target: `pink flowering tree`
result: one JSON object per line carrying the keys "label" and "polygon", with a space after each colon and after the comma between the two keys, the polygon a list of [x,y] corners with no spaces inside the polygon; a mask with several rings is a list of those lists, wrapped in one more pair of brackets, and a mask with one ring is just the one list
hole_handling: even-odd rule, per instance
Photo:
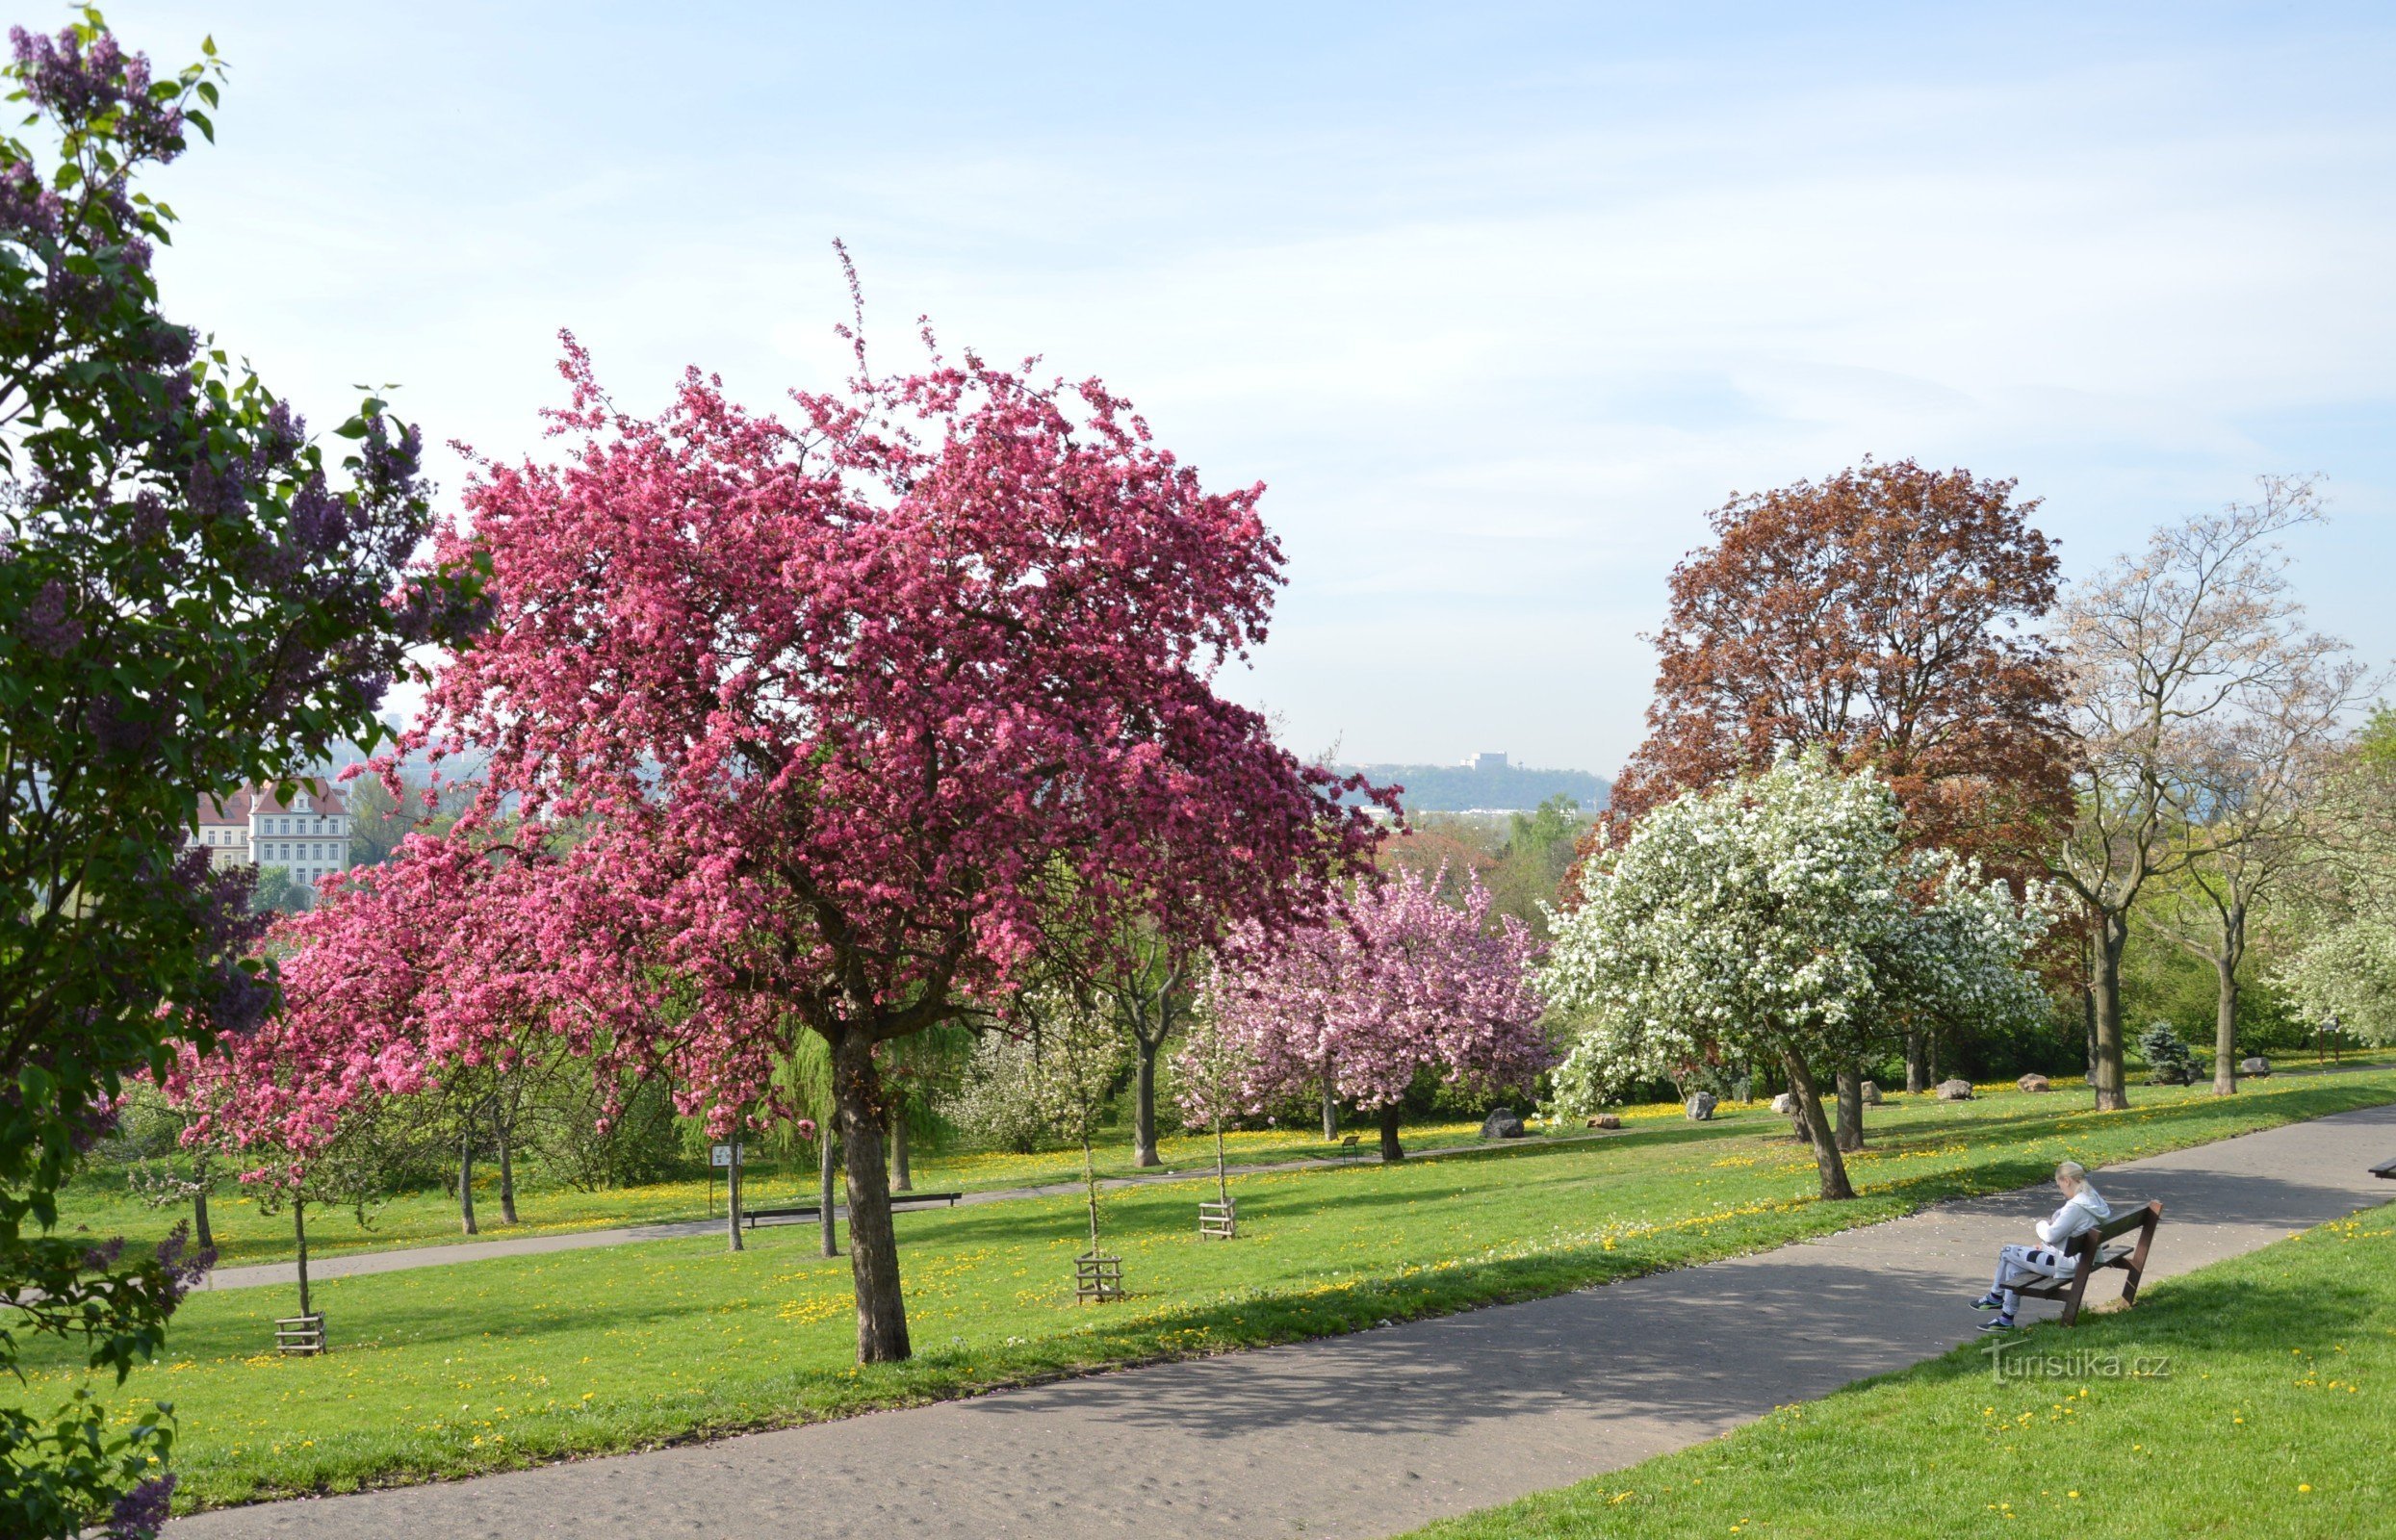
{"label": "pink flowering tree", "polygon": [[543,945],[546,930],[540,911],[549,831],[511,819],[493,825],[470,816],[440,836],[409,833],[391,860],[326,889],[317,908],[282,926],[278,938],[306,960],[300,971],[323,1004],[297,1016],[293,1028],[328,1034],[336,1043],[370,1041],[417,1079],[417,1122],[436,1128],[457,1168],[461,1228],[475,1234],[474,1154],[485,1133],[497,1140],[502,1220],[516,1223],[511,1160],[528,1093],[570,1047],[604,1058],[605,1035],[595,1043],[593,1015],[560,991]]}
{"label": "pink flowering tree", "polygon": [[218,1054],[204,1058],[183,1046],[160,1084],[167,1101],[185,1116],[184,1146],[215,1152],[235,1168],[239,1181],[258,1194],[264,1212],[288,1211],[294,1219],[300,1314],[311,1313],[306,1219],[310,1206],[350,1205],[363,1224],[368,1208],[385,1194],[393,1159],[385,1115],[393,1099],[423,1090],[421,1048],[404,1031],[395,1034],[387,1002],[412,993],[412,948],[395,945],[359,949],[323,944],[338,916],[335,906],[286,917],[270,933],[269,948],[280,956],[282,997],[279,1009],[254,1031],[227,1039]]}
{"label": "pink flowering tree", "polygon": [[847,1183],[861,1361],[909,1356],[882,1139],[890,1106],[876,1050],[929,1028],[994,1016],[1034,963],[1095,974],[1112,965],[1114,940],[1143,922],[1196,951],[1241,924],[1277,935],[1366,862],[1377,834],[1358,790],[1275,746],[1261,717],[1214,694],[1213,671],[1262,639],[1282,556],[1255,512],[1261,488],[1209,493],[1102,384],[1047,382],[967,356],[897,379],[861,376],[839,394],[795,396],[796,422],[750,415],[694,371],[656,420],[617,412],[568,338],[569,406],[552,424],[574,447],[562,464],[484,465],[464,494],[473,523],[444,532],[435,558],[488,566],[492,622],[436,680],[412,747],[477,746],[488,801],[577,832],[530,904],[554,988],[603,1028],[612,1052],[645,1056],[721,1128],[770,1101],[773,1070],[800,1033],[825,1043]]}
{"label": "pink flowering tree", "polygon": [[1361,886],[1348,901],[1346,922],[1333,919],[1298,931],[1276,942],[1248,937],[1229,953],[1214,981],[1211,1008],[1241,1066],[1240,1094],[1249,1113],[1315,1090],[1325,1097],[1327,1120],[1340,1102],[1378,1115],[1383,1160],[1403,1159],[1398,1131],[1402,1099],[1423,1070],[1468,1091],[1526,1088],[1554,1062],[1531,979],[1538,946],[1518,919],[1492,915],[1490,893],[1473,877],[1453,906],[1437,897],[1444,876],[1401,869],[1376,886]]}
{"label": "pink flowering tree", "polygon": [[204,1060],[187,1052],[163,1083],[168,1098],[187,1117],[184,1142],[222,1152],[267,1206],[292,1212],[299,1256],[302,1313],[307,1312],[306,1217],[311,1205],[345,1204],[363,1214],[424,1131],[423,1103],[477,1074],[510,1070],[548,1022],[554,980],[530,943],[539,931],[524,907],[541,853],[530,840],[496,838],[477,824],[439,839],[411,834],[396,859],[323,888],[316,908],[279,918],[266,937],[282,984],[279,1007],[258,1031],[234,1039],[221,1057]]}

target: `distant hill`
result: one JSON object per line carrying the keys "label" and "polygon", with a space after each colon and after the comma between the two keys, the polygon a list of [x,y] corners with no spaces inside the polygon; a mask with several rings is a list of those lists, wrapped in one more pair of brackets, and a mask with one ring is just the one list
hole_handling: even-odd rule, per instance
{"label": "distant hill", "polygon": [[1587,771],[1503,766],[1370,764],[1347,767],[1361,770],[1375,784],[1404,786],[1403,804],[1410,812],[1457,811],[1476,809],[1529,809],[1560,793],[1574,800],[1584,810],[1594,811],[1606,806],[1610,783]]}

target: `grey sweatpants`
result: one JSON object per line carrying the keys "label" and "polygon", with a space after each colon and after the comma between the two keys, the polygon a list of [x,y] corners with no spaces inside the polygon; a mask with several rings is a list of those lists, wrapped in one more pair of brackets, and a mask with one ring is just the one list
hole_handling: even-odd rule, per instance
{"label": "grey sweatpants", "polygon": [[2076,1262],[2054,1247],[2046,1245],[2008,1245],[2001,1247],[1991,1294],[2000,1298],[2004,1316],[2012,1317],[2019,1302],[2018,1288],[2045,1280],[2069,1278],[2075,1270]]}

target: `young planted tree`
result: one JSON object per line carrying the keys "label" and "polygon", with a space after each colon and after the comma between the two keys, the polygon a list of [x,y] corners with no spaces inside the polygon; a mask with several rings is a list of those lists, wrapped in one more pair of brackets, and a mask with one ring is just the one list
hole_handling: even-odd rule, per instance
{"label": "young planted tree", "polygon": [[1403,1160],[1399,1124],[1404,1096],[1422,1071],[1471,1091],[1530,1087],[1552,1061],[1530,974],[1538,949],[1524,927],[1510,916],[1492,916],[1490,895],[1476,880],[1454,906],[1436,896],[1441,880],[1402,869],[1378,884],[1358,887],[1346,901],[1344,916],[1297,933],[1276,944],[1236,945],[1217,976],[1210,1009],[1247,1065],[1245,1101],[1253,1112],[1320,1085],[1327,1096],[1377,1115],[1383,1161]]}
{"label": "young planted tree", "polygon": [[243,1187],[255,1194],[261,1214],[288,1213],[293,1219],[298,1315],[313,1316],[307,1222],[310,1208],[349,1208],[362,1228],[372,1210],[396,1191],[396,1175],[412,1164],[413,1152],[393,1142],[405,1123],[390,1116],[397,1099],[389,1088],[415,1089],[406,1073],[355,1057],[340,1060],[347,1073],[331,1073],[324,1046],[286,1014],[236,1043],[230,1052],[204,1059],[185,1050],[165,1082],[167,1096],[189,1116],[183,1142],[188,1150],[232,1165]]}
{"label": "young planted tree", "polygon": [[1089,1261],[1100,1256],[1100,1205],[1094,1144],[1126,1058],[1123,1034],[1099,1004],[1063,988],[1033,988],[1015,1001],[1015,1014],[1031,1031],[1034,1049],[1030,1078],[1031,1094],[1048,1128],[1056,1135],[1078,1144],[1082,1153],[1090,1232]]}
{"label": "young planted tree", "polygon": [[2039,1010],[2041,997],[2021,961],[2044,928],[2044,915],[1945,851],[1905,852],[1899,806],[1892,790],[1868,771],[1842,776],[1819,749],[1708,792],[1691,792],[1648,812],[1622,845],[1604,851],[1584,868],[1581,906],[1562,917],[1540,981],[1549,1005],[1586,1023],[1555,1074],[1556,1101],[1568,1116],[1587,1114],[1628,1082],[1689,1075],[1705,1065],[1771,1061],[1786,1070],[1816,1157],[1822,1198],[1854,1195],[1820,1093],[1830,1069],[1851,1063],[1909,1012],[1977,1025]]}
{"label": "young planted tree", "polygon": [[2201,736],[2241,702],[2283,698],[2305,657],[2277,535],[2320,518],[2318,497],[2308,480],[2266,477],[2259,500],[2155,531],[2143,553],[2123,557],[2074,595],[2063,615],[2078,754],[2076,820],[2052,859],[2054,879],[2078,897],[2090,931],[2095,1100],[2100,1111],[2126,1107],[2121,970],[2134,911],[2152,879],[2185,870],[2193,851],[2178,838],[2187,809],[2203,808]]}
{"label": "young planted tree", "polygon": [[[690,1110],[721,1119],[763,1094],[795,1032],[825,1042],[845,1168],[861,1360],[904,1360],[909,1345],[889,1201],[880,1048],[897,1039],[998,1011],[1036,957],[1088,978],[1113,970],[1120,937],[1144,925],[1194,951],[1241,922],[1281,930],[1366,860],[1377,833],[1354,783],[1305,766],[1272,742],[1263,719],[1214,695],[1211,671],[1261,638],[1281,556],[1254,513],[1259,490],[1209,494],[1103,386],[1049,384],[966,357],[902,379],[858,378],[844,395],[799,395],[800,425],[747,415],[695,372],[657,421],[617,413],[569,343],[570,407],[553,421],[580,445],[565,465],[484,466],[465,493],[472,520],[441,537],[442,559],[488,563],[495,622],[432,684],[426,727],[408,744],[486,746],[486,796],[577,827],[543,897],[559,987],[610,1025],[606,1052],[646,1056],[669,1071]],[[670,980],[694,1008],[669,1013],[645,1005]],[[1070,925],[1053,924],[1059,884],[1076,891]]]}
{"label": "young planted tree", "polygon": [[[329,465],[298,417],[220,348],[163,316],[150,261],[174,217],[137,184],[210,127],[220,73],[213,58],[160,79],[89,10],[54,38],[15,31],[6,72],[28,118],[0,143],[0,1292],[22,1314],[0,1340],[0,1373],[32,1334],[82,1340],[92,1367],[122,1373],[154,1352],[190,1275],[181,1255],[145,1255],[56,1232],[56,1195],[132,1075],[164,1073],[176,1041],[213,1053],[219,1034],[254,1026],[273,990],[249,962],[245,879],[209,870],[204,848],[182,849],[201,800],[319,759],[339,739],[374,733],[374,707],[409,650],[463,619],[448,577],[405,583],[402,568],[430,522],[413,433],[370,400],[336,431],[354,446],[345,467]],[[86,1395],[52,1416],[0,1408],[0,1528],[13,1536],[66,1536],[106,1522],[128,1531],[164,1520],[171,1423],[163,1415],[114,1421],[101,1399]]]}
{"label": "young planted tree", "polygon": [[[1225,1028],[1218,1012],[1200,1008],[1174,1061],[1176,1098],[1186,1128],[1212,1132],[1218,1175],[1218,1203],[1229,1212],[1224,1129],[1227,1120],[1239,1115],[1255,1069],[1243,1040]],[[1220,989],[1209,989],[1210,997],[1220,995]]]}

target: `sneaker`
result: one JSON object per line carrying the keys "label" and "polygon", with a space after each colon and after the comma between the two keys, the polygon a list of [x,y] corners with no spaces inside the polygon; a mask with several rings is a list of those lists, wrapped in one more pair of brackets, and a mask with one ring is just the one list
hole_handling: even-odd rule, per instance
{"label": "sneaker", "polygon": [[2002,1310],[2002,1300],[1993,1296],[1984,1296],[1971,1302],[1971,1308],[1984,1311]]}
{"label": "sneaker", "polygon": [[2011,1315],[2000,1315],[1993,1320],[1983,1322],[1977,1329],[1984,1333],[2014,1329],[2017,1324]]}

